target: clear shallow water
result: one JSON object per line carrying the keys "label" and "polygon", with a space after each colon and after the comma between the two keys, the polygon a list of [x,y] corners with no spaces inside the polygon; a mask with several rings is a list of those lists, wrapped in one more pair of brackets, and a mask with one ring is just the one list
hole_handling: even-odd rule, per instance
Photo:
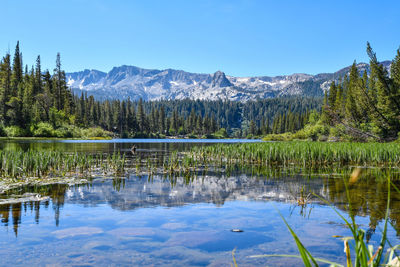
{"label": "clear shallow water", "polygon": [[[351,235],[338,217],[330,208],[315,201],[304,207],[298,206],[295,201],[303,188],[320,194],[335,204],[345,214],[343,210],[346,205],[345,194],[339,180],[325,176],[309,179],[299,175],[284,176],[279,178],[255,177],[239,173],[227,177],[222,173],[211,173],[204,177],[200,176],[188,183],[179,178],[172,184],[166,177],[156,176],[149,180],[147,176],[137,177],[133,172],[118,179],[96,179],[88,185],[56,185],[16,190],[9,194],[21,194],[25,192],[37,192],[48,199],[38,201],[0,205],[0,265],[23,265],[122,266],[167,265],[182,266],[229,266],[232,262],[231,251],[236,247],[236,256],[239,266],[302,266],[301,262],[295,259],[280,258],[256,259],[247,257],[256,254],[298,254],[295,243],[279,215],[279,210],[313,255],[344,263],[343,242],[331,235]],[[370,242],[376,247],[380,237],[378,225],[384,215],[385,205],[385,184],[370,179],[352,188],[354,213],[358,215],[357,222],[372,235]],[[62,144],[64,150],[94,151],[111,152],[115,148],[107,143],[94,144],[86,143]],[[400,218],[400,198],[394,195],[391,209],[391,220],[395,226]],[[144,154],[159,149],[167,150],[171,148],[167,143],[157,144],[137,144]],[[389,233],[392,243],[399,244],[394,228],[390,228]],[[37,144],[28,143],[30,148],[51,149]],[[187,149],[191,146],[184,143],[172,148]],[[118,145],[116,149],[129,149],[129,143]],[[235,228],[243,229],[242,233],[230,232]]]}

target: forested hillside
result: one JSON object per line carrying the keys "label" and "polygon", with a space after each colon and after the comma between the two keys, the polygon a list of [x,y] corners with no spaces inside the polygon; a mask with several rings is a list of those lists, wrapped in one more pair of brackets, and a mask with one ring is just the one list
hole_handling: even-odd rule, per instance
{"label": "forested hillside", "polygon": [[321,108],[322,98],[279,98],[242,102],[230,101],[170,100],[150,101],[112,100],[98,101],[86,94],[74,95],[66,82],[66,76],[61,66],[60,54],[57,54],[55,67],[52,73],[48,70],[42,70],[40,56],[38,56],[34,67],[23,66],[22,54],[17,43],[13,57],[8,53],[3,57],[0,63],[0,135],[5,136],[71,137],[119,136],[124,137],[173,136],[177,135],[219,137],[235,136],[239,137],[259,135],[273,132],[277,133],[300,130],[307,121],[310,110]]}

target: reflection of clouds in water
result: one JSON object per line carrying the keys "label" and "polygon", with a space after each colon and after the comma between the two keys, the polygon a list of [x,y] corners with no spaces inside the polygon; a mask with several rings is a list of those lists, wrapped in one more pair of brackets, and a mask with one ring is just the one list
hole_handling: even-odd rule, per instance
{"label": "reflection of clouds in water", "polygon": [[152,236],[156,234],[155,230],[151,228],[118,228],[107,232],[108,234],[113,235],[119,237],[140,236]]}
{"label": "reflection of clouds in water", "polygon": [[[188,231],[181,231],[182,228],[172,228],[185,225],[185,223],[169,222],[160,224],[169,227],[130,227],[128,221],[123,227],[113,228],[113,224],[108,226],[108,231],[100,235],[78,235],[60,240],[56,239],[29,246],[20,247],[16,244],[0,252],[9,254],[5,257],[4,265],[14,265],[14,259],[19,256],[20,260],[19,265],[47,265],[118,265],[141,266],[145,265],[174,266],[206,265],[213,266],[228,266],[232,261],[231,250],[227,249],[223,251],[205,251],[207,244],[220,244],[230,240],[228,237],[244,237],[248,232],[238,234],[227,231],[220,231],[209,229],[215,226],[202,224],[200,230]],[[252,259],[247,256],[258,254],[276,253],[297,254],[297,249],[285,226],[281,223],[274,231],[268,232],[268,236],[273,236],[275,242],[265,242],[245,248],[237,248],[236,258],[240,266],[266,266],[296,266],[300,265],[298,260],[277,258],[267,259]],[[246,221],[249,227],[257,227],[259,222],[265,219],[263,212],[253,212],[259,209],[260,203],[249,202],[246,209],[242,203],[237,203],[241,208],[232,208],[238,217],[250,216]],[[304,238],[304,230],[311,230],[319,224],[315,221],[293,216],[289,221],[297,220],[300,225],[296,227]],[[189,216],[196,213],[197,208],[193,206],[184,210],[176,209],[163,210],[163,212],[170,211],[172,217],[177,214]],[[302,239],[307,246],[319,245],[320,249],[314,246],[314,250],[321,251],[321,240],[311,237]],[[115,219],[132,216],[136,214],[128,213],[120,213]],[[165,242],[155,240],[160,233],[166,236]],[[224,209],[221,214],[231,217],[231,211]],[[148,212],[144,218],[150,221],[154,218]],[[81,209],[79,214],[85,213],[86,209]],[[235,242],[229,242],[232,247],[236,246]],[[32,250],[46,252],[38,254]],[[211,204],[208,209],[216,209]],[[325,256],[332,251],[324,251]],[[217,222],[219,218],[214,218],[213,223]],[[262,235],[263,230],[255,234]],[[235,206],[234,202],[227,206]],[[187,224],[193,229],[193,225]],[[204,212],[205,217],[209,214]],[[206,207],[202,207],[203,212]],[[223,216],[223,220],[228,220]],[[72,228],[63,230],[72,230]]]}
{"label": "reflection of clouds in water", "polygon": [[168,246],[177,246],[196,247],[202,244],[210,242],[217,241],[221,239],[221,237],[217,231],[214,231],[210,230],[208,231],[199,231],[181,232],[172,234],[171,238],[166,242],[167,247]]}
{"label": "reflection of clouds in water", "polygon": [[103,233],[103,231],[101,228],[95,227],[75,227],[73,228],[69,228],[52,232],[51,234],[53,234],[56,238],[61,239],[69,237],[72,237],[84,235],[91,235]]}
{"label": "reflection of clouds in water", "polygon": [[248,228],[257,227],[257,228],[261,227],[265,227],[270,224],[267,220],[258,218],[240,218],[230,217],[232,218],[221,219],[223,220],[218,220],[218,223],[217,227],[226,229],[243,228]]}
{"label": "reflection of clouds in water", "polygon": [[161,224],[161,228],[165,229],[174,230],[179,229],[186,228],[190,227],[187,224],[183,223],[177,223],[169,222],[171,223],[166,223],[162,225]]}

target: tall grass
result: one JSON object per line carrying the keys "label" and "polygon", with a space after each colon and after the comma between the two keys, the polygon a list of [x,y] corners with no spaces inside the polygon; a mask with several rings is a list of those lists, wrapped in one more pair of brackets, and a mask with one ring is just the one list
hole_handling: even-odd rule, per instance
{"label": "tall grass", "polygon": [[332,165],[342,166],[354,164],[360,166],[400,166],[400,144],[394,143],[338,143],[316,142],[272,142],[270,143],[236,144],[231,145],[221,144],[210,146],[201,146],[193,148],[189,153],[184,156],[188,162],[206,165],[214,164],[212,165],[228,166],[235,164],[245,165],[250,164],[275,165],[273,164],[286,165],[295,164],[299,166],[313,166],[318,167]]}
{"label": "tall grass", "polygon": [[27,151],[0,151],[0,178],[22,179],[26,177],[42,177],[58,175],[64,176],[69,173],[82,174],[97,169],[106,172],[110,171],[121,172],[125,169],[125,155],[121,156],[118,152],[111,155],[104,156],[103,154],[97,154],[93,155],[82,153],[68,153],[53,151],[39,151],[29,150]]}

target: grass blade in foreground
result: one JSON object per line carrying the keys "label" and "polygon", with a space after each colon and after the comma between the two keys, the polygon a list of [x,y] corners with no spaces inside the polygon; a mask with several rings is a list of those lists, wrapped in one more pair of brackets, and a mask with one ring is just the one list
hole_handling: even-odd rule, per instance
{"label": "grass blade in foreground", "polygon": [[[377,251],[373,254],[373,249],[371,245],[369,250],[365,240],[365,231],[357,227],[354,216],[351,216],[351,222],[346,219],[330,202],[317,195],[316,196],[333,209],[351,230],[353,237],[355,243],[354,246],[354,267],[368,267],[389,266],[400,266],[399,259],[396,255],[393,259],[393,255],[398,246],[392,247],[390,248],[388,254],[382,263],[381,260],[385,244],[388,242],[387,237],[387,230],[390,202],[390,189],[392,184],[389,175],[387,179],[388,187],[388,191],[386,212],[384,224],[384,228],[382,232],[382,237]],[[343,266],[343,265],[318,258],[314,258],[308,250],[304,246],[293,230],[279,211],[278,211],[284,222],[294,239],[298,248],[300,255],[286,255],[282,254],[276,255],[256,255],[250,256],[251,258],[268,257],[290,257],[301,258],[306,267],[311,267],[313,263],[314,266],[318,266],[317,262],[327,263],[333,266]],[[350,255],[349,238],[345,238],[345,248],[347,263],[348,267],[353,266]],[[345,182],[346,188],[346,192],[349,198],[349,190]],[[395,189],[400,192],[398,188],[394,186]],[[349,200],[349,206],[350,204],[350,198]]]}
{"label": "grass blade in foreground", "polygon": [[312,256],[308,250],[303,245],[298,237],[289,225],[281,213],[278,211],[285,224],[289,230],[291,234],[295,240],[297,246],[300,253],[300,255],[306,267],[311,267],[313,263],[315,265],[313,266],[318,266],[317,262],[316,261]]}

